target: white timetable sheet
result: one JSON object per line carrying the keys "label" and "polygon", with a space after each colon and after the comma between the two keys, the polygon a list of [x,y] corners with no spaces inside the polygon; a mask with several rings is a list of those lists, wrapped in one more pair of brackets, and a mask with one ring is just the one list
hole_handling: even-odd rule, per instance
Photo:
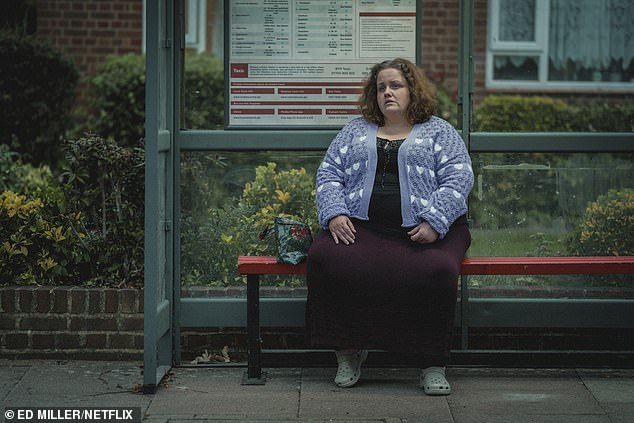
{"label": "white timetable sheet", "polygon": [[416,0],[231,0],[228,5],[230,35],[227,44],[229,60],[228,91],[228,127],[340,127],[357,114],[357,102],[362,83],[370,67],[378,61],[399,57],[415,61],[416,53]]}

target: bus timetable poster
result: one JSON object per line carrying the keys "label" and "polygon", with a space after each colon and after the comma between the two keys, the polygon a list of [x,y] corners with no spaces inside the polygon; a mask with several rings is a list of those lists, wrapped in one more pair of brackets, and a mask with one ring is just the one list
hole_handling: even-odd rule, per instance
{"label": "bus timetable poster", "polygon": [[304,0],[234,0],[224,2],[228,16],[229,33],[226,43],[228,57],[227,112],[227,126],[231,128],[284,127],[340,127],[358,114],[357,103],[362,81],[371,66],[379,61],[396,57],[401,57],[414,61],[416,56],[416,0]]}

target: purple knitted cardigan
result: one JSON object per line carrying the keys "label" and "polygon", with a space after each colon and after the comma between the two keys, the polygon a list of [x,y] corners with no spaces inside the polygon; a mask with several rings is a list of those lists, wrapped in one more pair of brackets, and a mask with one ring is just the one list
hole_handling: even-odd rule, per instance
{"label": "purple knitted cardigan", "polygon": [[[413,227],[426,220],[443,238],[453,222],[467,211],[466,199],[473,185],[473,173],[470,158],[463,140],[451,124],[433,115],[427,122],[415,125],[398,150],[398,163],[401,199],[402,227]],[[347,124],[332,141],[317,172],[316,179],[316,199],[320,226],[327,230],[329,220],[339,215],[345,215],[362,220],[368,220],[368,211],[377,165],[376,139],[378,126],[362,118],[356,118]]]}

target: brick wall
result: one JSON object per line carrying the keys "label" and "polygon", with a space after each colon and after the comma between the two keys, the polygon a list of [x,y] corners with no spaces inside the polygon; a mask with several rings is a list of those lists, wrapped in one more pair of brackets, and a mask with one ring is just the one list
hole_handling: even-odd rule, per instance
{"label": "brick wall", "polygon": [[[459,21],[459,0],[454,0],[424,1],[421,20],[421,42],[422,56],[421,65],[433,82],[444,86],[450,94],[456,95],[458,84]],[[485,72],[488,0],[474,0],[474,91],[480,98],[485,96]]]}
{"label": "brick wall", "polygon": [[457,0],[438,0],[436,1],[425,1],[423,4],[421,20],[421,43],[422,49],[421,66],[432,80],[435,83],[444,85],[452,93],[456,91],[457,87],[458,63],[458,33],[459,5]]}
{"label": "brick wall", "polygon": [[[143,290],[129,289],[63,287],[0,287],[0,358],[48,358],[110,360],[141,360],[143,356]],[[634,329],[544,328],[470,328],[470,347],[474,349],[562,350],[603,350],[626,351],[634,349]],[[246,361],[247,335],[244,327],[181,328],[181,358],[185,364],[206,351],[220,355],[222,348],[227,345],[232,361]],[[571,291],[527,287],[507,290],[496,288],[470,290],[471,297],[513,297],[632,298],[634,293],[629,289]],[[306,349],[304,328],[262,328],[261,335],[266,349]],[[197,298],[225,296],[246,297],[245,290],[242,286],[225,288],[191,288],[183,290],[183,296]],[[295,288],[262,287],[262,297],[305,297],[305,287]],[[456,328],[454,347],[459,348],[460,330]]]}
{"label": "brick wall", "polygon": [[85,98],[88,78],[94,75],[97,68],[109,55],[120,55],[128,53],[142,53],[143,1],[138,0],[37,0],[37,35],[51,42],[53,46],[71,58],[79,68],[82,77],[79,89],[79,99]]}
{"label": "brick wall", "polygon": [[141,359],[143,351],[143,291],[131,289],[93,289],[73,287],[2,287],[0,291],[0,357],[9,358],[15,357],[24,358],[31,357],[97,359]]}

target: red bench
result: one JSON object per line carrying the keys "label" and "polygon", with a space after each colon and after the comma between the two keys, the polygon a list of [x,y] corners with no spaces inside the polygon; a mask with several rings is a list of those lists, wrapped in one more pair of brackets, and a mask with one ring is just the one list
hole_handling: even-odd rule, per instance
{"label": "red bench", "polygon": [[[572,274],[634,274],[634,256],[576,256],[574,257],[473,257],[464,259],[461,268],[461,275],[549,275]],[[294,265],[278,263],[274,256],[239,256],[238,261],[238,269],[239,273],[247,276],[247,319],[248,343],[248,367],[243,384],[261,384],[265,382],[262,375],[261,366],[261,347],[259,313],[259,275],[276,274],[304,274],[306,269],[305,263]]]}

